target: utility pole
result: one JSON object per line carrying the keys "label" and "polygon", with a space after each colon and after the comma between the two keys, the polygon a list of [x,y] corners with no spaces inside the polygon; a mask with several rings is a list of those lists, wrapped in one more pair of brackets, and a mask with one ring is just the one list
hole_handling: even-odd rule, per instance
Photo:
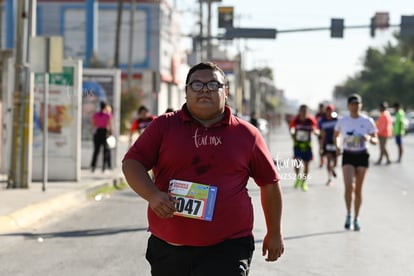
{"label": "utility pole", "polygon": [[203,13],[203,1],[199,0],[199,23],[200,25],[198,42],[199,47],[200,59],[201,62],[203,59],[203,34],[204,34],[203,30],[204,26],[203,22],[204,18]]}
{"label": "utility pole", "polygon": [[28,188],[31,180],[31,163],[33,103],[33,93],[30,92],[31,86],[31,76],[28,69],[29,36],[34,35],[36,27],[35,25],[36,13],[36,0],[18,0],[17,5],[17,19],[15,49],[15,67],[16,69],[14,83],[14,97],[12,137],[12,149],[10,170],[8,178],[7,188]]}
{"label": "utility pole", "polygon": [[121,27],[122,23],[123,7],[123,0],[118,0],[117,19],[116,24],[115,43],[114,63],[114,66],[115,68],[119,68],[119,57],[120,45]]}
{"label": "utility pole", "polygon": [[211,35],[212,37],[211,30],[211,8],[212,0],[208,0],[208,10],[207,27],[207,59],[209,62],[212,58],[212,46]]}
{"label": "utility pole", "polygon": [[130,21],[129,38],[128,59],[128,76],[127,78],[128,90],[130,90],[132,85],[133,63],[133,54],[134,34],[134,26],[135,22],[134,21],[136,6],[136,0],[131,0],[130,9]]}
{"label": "utility pole", "polygon": [[3,0],[0,0],[0,49],[2,49],[3,43],[3,23],[2,25],[3,21]]}

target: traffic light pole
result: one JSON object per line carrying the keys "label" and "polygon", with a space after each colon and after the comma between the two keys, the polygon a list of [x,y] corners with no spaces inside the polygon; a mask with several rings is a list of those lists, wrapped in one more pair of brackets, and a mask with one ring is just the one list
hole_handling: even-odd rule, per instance
{"label": "traffic light pole", "polygon": [[[292,29],[280,30],[276,30],[277,33],[284,33],[303,32],[320,31],[324,31],[332,29],[329,27],[314,27],[312,28],[306,28]],[[371,27],[370,25],[355,25],[351,26],[344,26],[344,29],[367,29]],[[393,24],[395,25],[391,25],[388,27],[400,27],[400,24]]]}

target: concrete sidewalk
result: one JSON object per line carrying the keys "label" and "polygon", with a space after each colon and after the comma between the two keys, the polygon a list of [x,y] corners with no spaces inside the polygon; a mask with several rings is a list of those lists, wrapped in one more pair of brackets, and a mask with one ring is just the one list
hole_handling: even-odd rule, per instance
{"label": "concrete sidewalk", "polygon": [[123,176],[121,168],[121,161],[128,147],[128,136],[120,136],[118,140],[117,161],[118,167],[113,169],[103,172],[98,168],[93,174],[89,169],[81,171],[80,181],[69,181],[61,182],[51,181],[47,183],[45,191],[42,191],[42,182],[35,182],[31,183],[28,189],[7,189],[7,176],[3,175],[0,176],[0,233],[8,233],[27,228],[32,226],[38,222],[58,213],[72,209],[85,203],[89,200],[87,195],[91,195],[103,186],[108,186],[116,184],[123,180]]}
{"label": "concrete sidewalk", "polygon": [[50,216],[80,205],[84,203],[88,200],[88,195],[90,195],[103,186],[113,185],[119,183],[123,178],[120,167],[113,170],[102,172],[97,170],[94,174],[88,170],[82,170],[81,177],[79,182],[48,182],[46,185],[46,190],[42,191],[42,182],[32,182],[28,189],[7,189],[5,175],[3,180],[0,184],[0,233],[8,233],[30,227],[41,220],[45,219]]}

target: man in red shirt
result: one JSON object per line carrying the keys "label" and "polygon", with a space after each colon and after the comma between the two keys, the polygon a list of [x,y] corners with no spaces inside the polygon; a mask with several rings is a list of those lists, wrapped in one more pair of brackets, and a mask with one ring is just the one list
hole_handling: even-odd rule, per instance
{"label": "man in red shirt", "polygon": [[139,107],[137,112],[138,118],[135,119],[132,124],[130,128],[129,143],[130,145],[132,141],[132,137],[135,131],[137,131],[139,135],[143,132],[146,127],[156,118],[156,116],[149,113],[149,109],[145,106],[143,105]]}
{"label": "man in red shirt", "polygon": [[[282,195],[278,175],[270,153],[262,136],[256,127],[232,114],[230,108],[225,105],[228,94],[227,78],[217,65],[208,62],[199,64],[190,69],[186,81],[186,102],[179,111],[160,115],[145,130],[126,154],[123,161],[123,171],[130,187],[139,195],[148,201],[148,216],[150,236],[146,256],[151,266],[152,275],[247,275],[254,249],[253,228],[253,208],[246,186],[251,176],[260,188],[263,209],[266,221],[267,231],[264,238],[262,251],[267,261],[276,261],[284,251],[283,239],[281,229]],[[147,172],[152,169],[155,176],[153,181]]]}
{"label": "man in red shirt", "polygon": [[306,182],[310,178],[309,173],[309,162],[313,160],[312,143],[312,134],[314,133],[319,136],[319,132],[315,118],[308,114],[308,109],[307,105],[300,105],[298,114],[291,120],[290,127],[290,131],[294,144],[294,158],[297,162],[294,167],[296,178],[294,188],[298,188],[300,186],[303,191],[308,191],[308,186]]}

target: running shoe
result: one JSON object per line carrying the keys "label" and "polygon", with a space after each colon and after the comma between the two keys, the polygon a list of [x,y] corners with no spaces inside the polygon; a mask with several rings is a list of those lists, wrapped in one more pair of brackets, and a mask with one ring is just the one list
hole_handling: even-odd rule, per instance
{"label": "running shoe", "polygon": [[354,219],[354,223],[353,221],[354,227],[354,231],[360,231],[360,226],[357,219]]}
{"label": "running shoe", "polygon": [[303,180],[302,179],[301,186],[302,191],[307,191],[308,190],[308,186],[306,182]]}
{"label": "running shoe", "polygon": [[302,180],[298,178],[299,179],[296,179],[294,186],[295,190],[296,189],[301,185]]}
{"label": "running shoe", "polygon": [[333,177],[335,177],[336,179],[337,175],[336,172],[334,172],[336,171],[332,169],[332,173]]}
{"label": "running shoe", "polygon": [[345,229],[349,230],[351,225],[351,215],[347,215],[346,217],[345,226],[344,224]]}
{"label": "running shoe", "polygon": [[328,186],[332,186],[333,184],[334,183],[330,180],[332,179],[329,179],[326,184]]}

